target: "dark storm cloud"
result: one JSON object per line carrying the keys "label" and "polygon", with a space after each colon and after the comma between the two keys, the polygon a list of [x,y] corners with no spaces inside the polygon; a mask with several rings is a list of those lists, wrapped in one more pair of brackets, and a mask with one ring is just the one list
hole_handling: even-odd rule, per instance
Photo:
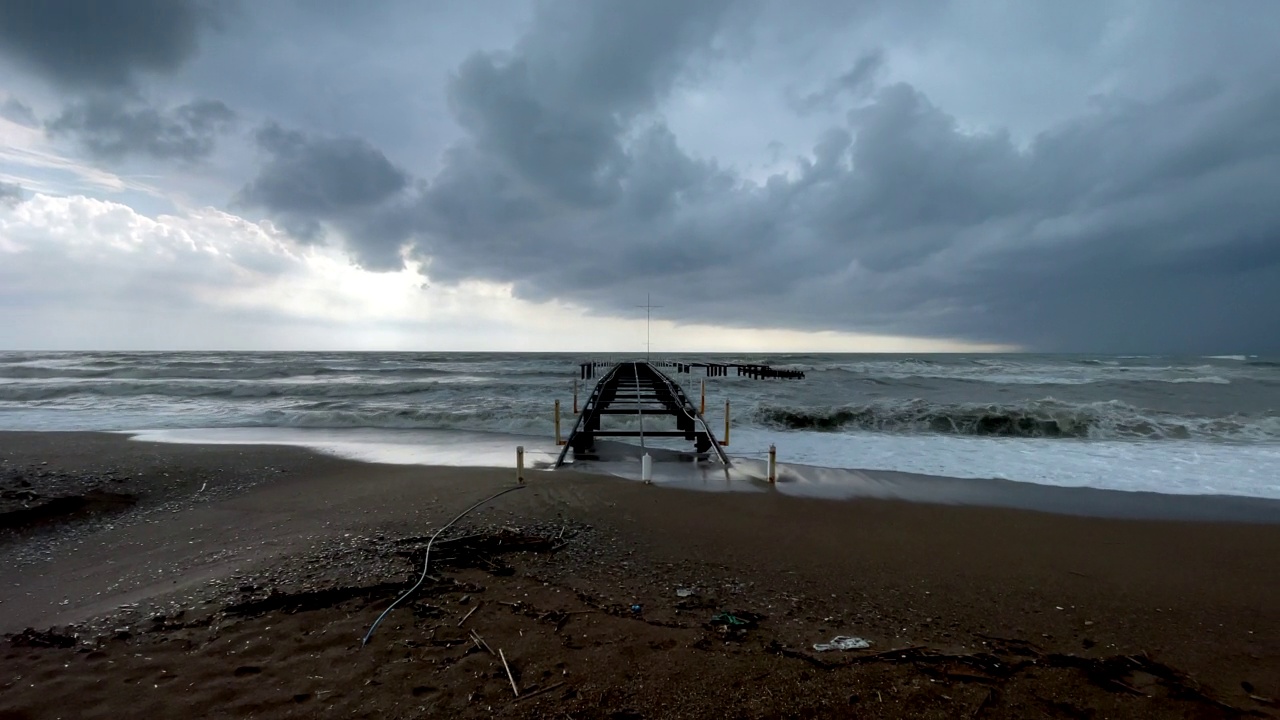
{"label": "dark storm cloud", "polygon": [[667,0],[639,3],[614,0],[588,4],[543,4],[532,31],[511,54],[479,53],[466,60],[450,83],[450,96],[458,121],[471,132],[479,149],[498,158],[527,182],[557,200],[580,207],[616,202],[627,160],[621,139],[635,115],[651,110],[685,68],[692,54],[705,48],[728,4],[720,0],[692,3]]}
{"label": "dark storm cloud", "polygon": [[30,107],[13,97],[9,97],[2,103],[0,103],[0,116],[13,122],[30,127],[34,127],[38,125],[38,121],[33,111]]}
{"label": "dark storm cloud", "polygon": [[[429,62],[380,37],[417,38],[417,25],[445,25],[451,10],[403,21],[414,4],[388,4],[334,18],[289,4],[262,5],[250,37],[220,34],[182,79],[201,78],[248,115],[280,119],[256,135],[261,164],[235,196],[311,242],[339,236],[364,268],[399,268],[406,250],[440,283],[476,278],[512,283],[521,298],[571,300],[610,314],[627,314],[648,292],[661,299],[666,317],[731,325],[844,330],[1010,343],[1041,350],[1280,352],[1280,190],[1280,82],[1270,70],[1275,44],[1255,42],[1263,18],[1186,8],[1129,16],[1104,3],[1065,13],[1036,6],[974,15],[935,4],[656,2],[538,3],[526,33],[505,52],[471,52],[478,42],[469,34]],[[0,52],[70,89],[72,103],[48,128],[73,138],[98,157],[199,158],[218,136],[219,103],[150,109],[136,99],[165,92],[139,79],[182,67],[218,14],[202,3],[136,0],[96,23],[105,35],[78,42],[90,11],[70,11],[71,4],[0,3]],[[763,177],[749,144],[806,148],[785,173]],[[739,62],[761,76],[725,80],[716,73]],[[786,47],[743,58],[770,32]],[[457,128],[420,108],[442,106],[446,99]],[[1097,87],[1112,87],[1083,112],[1076,101]],[[847,26],[822,29],[842,7]],[[883,11],[888,16],[854,33],[862,19]],[[273,42],[276,27],[290,27],[291,42]],[[103,87],[133,101],[104,101]],[[277,74],[255,79],[252,69],[270,66]],[[431,167],[415,179],[404,167]],[[1187,78],[1170,92],[1166,78]]]}
{"label": "dark storm cloud", "polygon": [[173,159],[192,161],[206,157],[213,150],[217,137],[228,129],[235,120],[235,113],[219,101],[199,100],[164,111],[116,95],[100,96],[73,103],[56,118],[46,124],[46,129],[51,135],[71,137],[94,157],[107,160],[118,160],[131,156],[144,156],[160,160]]}
{"label": "dark storm cloud", "polygon": [[195,52],[202,29],[218,23],[228,4],[214,0],[12,0],[0,4],[0,52],[35,70],[53,81],[72,87],[126,86],[141,72],[165,72],[175,70]]}
{"label": "dark storm cloud", "polygon": [[290,231],[305,239],[318,239],[324,222],[334,224],[359,240],[353,246],[358,260],[368,268],[383,269],[400,265],[399,247],[405,234],[403,227],[381,227],[386,222],[376,216],[391,209],[385,205],[407,188],[410,178],[405,172],[390,162],[383,153],[364,140],[347,137],[315,137],[272,124],[261,129],[256,136],[258,145],[268,158],[254,179],[241,190],[238,197],[240,202],[264,209],[283,222]]}
{"label": "dark storm cloud", "polygon": [[[602,6],[571,22],[540,22],[510,56],[476,55],[461,66],[451,86],[455,112],[472,137],[456,146],[399,232],[415,232],[435,278],[483,277],[513,283],[524,298],[565,297],[620,313],[649,291],[663,298],[669,315],[684,320],[952,337],[1054,350],[1210,350],[1235,347],[1277,347],[1280,315],[1259,310],[1280,303],[1280,178],[1280,89],[1204,80],[1146,102],[1099,97],[1090,112],[1018,146],[1006,132],[971,132],[909,84],[874,85],[880,58],[875,52],[805,102],[815,107],[852,91],[865,97],[845,122],[824,132],[795,173],[756,184],[682,150],[655,112],[685,63],[714,40],[714,15],[685,16],[686,8],[636,9],[656,16],[643,23]],[[591,29],[628,26],[624,53]]]}
{"label": "dark storm cloud", "polygon": [[826,84],[821,90],[791,98],[791,104],[798,113],[806,114],[821,110],[832,110],[841,96],[848,95],[857,98],[864,97],[874,90],[876,77],[884,65],[884,55],[882,51],[876,50],[861,56],[851,69]]}

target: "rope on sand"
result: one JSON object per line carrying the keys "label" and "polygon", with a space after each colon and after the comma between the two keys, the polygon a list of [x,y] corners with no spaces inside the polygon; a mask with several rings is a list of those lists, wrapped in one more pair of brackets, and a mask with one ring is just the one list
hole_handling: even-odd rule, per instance
{"label": "rope on sand", "polygon": [[408,590],[401,595],[385,610],[379,615],[362,640],[362,648],[367,644],[378,626],[389,613],[403,601],[419,589],[427,577],[430,553],[431,548],[437,537],[473,510],[509,492],[522,489],[527,486],[517,485],[505,489],[472,505],[434,533],[428,542],[424,558],[422,572],[417,582]]}

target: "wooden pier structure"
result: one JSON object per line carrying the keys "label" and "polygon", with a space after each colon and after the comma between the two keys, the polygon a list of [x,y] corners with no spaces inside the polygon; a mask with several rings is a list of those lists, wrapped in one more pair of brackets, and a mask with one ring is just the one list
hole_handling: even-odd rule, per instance
{"label": "wooden pier structure", "polygon": [[[563,465],[571,449],[575,460],[595,459],[596,438],[627,438],[637,440],[643,447],[647,438],[683,438],[693,443],[696,457],[715,460],[727,466],[731,462],[695,404],[685,394],[678,384],[665,375],[656,364],[644,361],[615,363],[600,379],[584,406],[556,462],[556,468]],[[638,429],[609,428],[604,421],[609,416],[627,416],[639,418]],[[646,429],[646,419],[657,416],[675,418],[675,429],[659,428],[655,422]],[[601,363],[581,363],[581,373],[584,380],[593,377]]]}
{"label": "wooden pier structure", "polygon": [[[704,362],[686,363],[670,360],[664,360],[646,363],[653,366],[674,368],[677,374],[692,374],[694,368],[704,368],[706,377],[729,377],[731,369],[735,375],[755,379],[805,379],[805,373],[800,370],[781,369],[761,364],[723,363]],[[593,379],[601,369],[614,367],[615,363],[595,361],[580,363],[580,379]]]}

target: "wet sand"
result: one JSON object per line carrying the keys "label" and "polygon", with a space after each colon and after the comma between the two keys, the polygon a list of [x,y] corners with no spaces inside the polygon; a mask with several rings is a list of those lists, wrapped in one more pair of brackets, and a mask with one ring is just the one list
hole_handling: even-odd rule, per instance
{"label": "wet sand", "polygon": [[[425,538],[469,505],[513,483],[511,470],[363,465],[292,448],[164,445],[95,434],[0,433],[2,485],[45,498],[100,490],[133,497],[129,503],[95,504],[0,531],[0,631],[7,632],[0,688],[0,717],[226,716],[659,718],[664,717],[1225,717],[1244,712],[1275,716],[1280,680],[1280,524],[1089,518],[1006,508],[938,505],[878,499],[832,501],[775,493],[699,493],[574,473],[530,473],[529,485],[473,512],[454,528],[423,591],[389,615],[366,648],[359,641],[379,613],[418,577]],[[870,639],[867,650],[819,653],[812,647],[839,634]]]}

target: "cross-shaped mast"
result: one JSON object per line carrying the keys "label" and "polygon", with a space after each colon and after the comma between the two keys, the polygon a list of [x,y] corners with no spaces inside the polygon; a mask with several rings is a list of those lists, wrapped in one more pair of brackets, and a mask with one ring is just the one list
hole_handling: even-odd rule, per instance
{"label": "cross-shaped mast", "polygon": [[655,308],[660,308],[664,306],[655,306],[651,304],[651,298],[650,294],[646,294],[646,304],[638,306],[646,309],[646,362],[649,362],[650,346],[650,332],[651,310]]}

